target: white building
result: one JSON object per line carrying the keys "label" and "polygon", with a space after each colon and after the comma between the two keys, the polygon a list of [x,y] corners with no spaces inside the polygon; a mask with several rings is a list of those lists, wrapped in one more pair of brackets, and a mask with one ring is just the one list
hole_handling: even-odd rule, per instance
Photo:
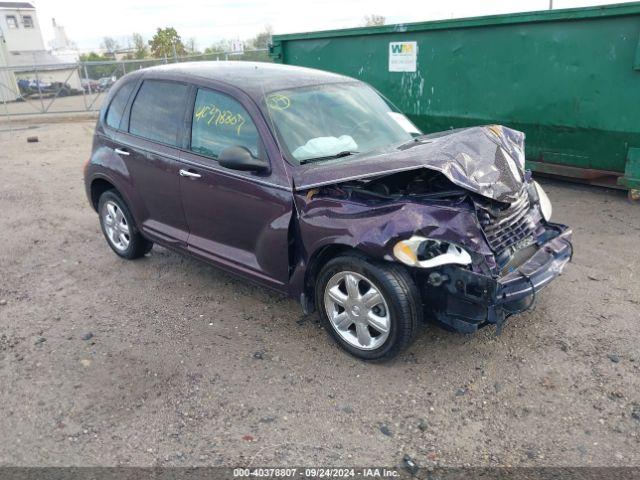
{"label": "white building", "polygon": [[17,86],[14,74],[10,71],[3,68],[8,65],[8,51],[6,48],[6,42],[3,35],[3,33],[0,29],[0,102],[15,99],[15,95],[14,93]]}
{"label": "white building", "polygon": [[26,51],[38,51],[45,50],[45,46],[42,37],[38,20],[36,14],[35,8],[32,4],[25,2],[0,2],[0,28],[2,31],[9,51],[13,50]]}
{"label": "white building", "polygon": [[13,101],[22,95],[18,85],[20,79],[43,84],[54,82],[61,82],[67,84],[74,89],[81,90],[81,84],[76,65],[65,61],[57,57],[46,50],[35,8],[30,2],[8,2],[0,1],[0,101]]}
{"label": "white building", "polygon": [[55,19],[52,19],[52,23],[54,32],[54,38],[52,42],[50,42],[53,54],[62,61],[69,63],[73,63],[79,61],[79,53],[75,44],[68,39],[64,26],[57,24]]}

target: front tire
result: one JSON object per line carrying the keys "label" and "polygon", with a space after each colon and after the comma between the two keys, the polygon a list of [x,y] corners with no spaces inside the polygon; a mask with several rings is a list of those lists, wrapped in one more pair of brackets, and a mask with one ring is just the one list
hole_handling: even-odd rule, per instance
{"label": "front tire", "polygon": [[100,195],[98,209],[101,227],[103,233],[111,249],[120,257],[131,260],[142,257],[151,250],[153,243],[145,239],[139,232],[136,227],[129,209],[125,202],[115,190],[109,190]]}
{"label": "front tire", "polygon": [[405,268],[399,265],[368,260],[364,255],[353,254],[340,256],[331,260],[322,268],[316,283],[316,300],[324,326],[342,348],[357,357],[366,360],[389,360],[409,346],[415,337],[422,318],[422,311],[419,293],[413,280]]}

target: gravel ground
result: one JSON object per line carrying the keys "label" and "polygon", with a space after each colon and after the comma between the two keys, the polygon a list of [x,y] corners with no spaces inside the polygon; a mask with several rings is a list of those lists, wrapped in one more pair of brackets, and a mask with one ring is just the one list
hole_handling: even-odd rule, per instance
{"label": "gravel ground", "polygon": [[[133,262],[118,259],[108,248],[83,192],[82,164],[89,155],[93,122],[54,123],[0,134],[0,437],[0,465],[398,465],[406,454],[421,466],[514,465],[538,466],[640,465],[640,349],[637,338],[640,315],[640,206],[629,203],[623,192],[547,180],[542,182],[554,203],[555,219],[574,227],[575,255],[565,274],[540,295],[535,310],[511,319],[499,338],[492,327],[473,335],[452,334],[427,324],[410,350],[388,365],[366,364],[343,353],[319,326],[316,317],[302,317],[298,303],[237,279],[213,267],[156,246],[149,257]],[[39,135],[40,143],[26,143],[27,135]]]}

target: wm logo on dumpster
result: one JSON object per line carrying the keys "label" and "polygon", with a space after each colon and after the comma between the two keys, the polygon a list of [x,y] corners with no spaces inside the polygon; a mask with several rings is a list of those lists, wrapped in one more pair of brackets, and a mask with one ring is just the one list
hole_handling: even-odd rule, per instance
{"label": "wm logo on dumpster", "polygon": [[414,41],[410,42],[389,42],[389,72],[415,72],[417,67],[417,42]]}
{"label": "wm logo on dumpster", "polygon": [[414,44],[413,42],[409,43],[401,43],[395,42],[397,43],[391,43],[390,48],[391,46],[391,52],[394,54],[409,54],[413,53],[414,49]]}

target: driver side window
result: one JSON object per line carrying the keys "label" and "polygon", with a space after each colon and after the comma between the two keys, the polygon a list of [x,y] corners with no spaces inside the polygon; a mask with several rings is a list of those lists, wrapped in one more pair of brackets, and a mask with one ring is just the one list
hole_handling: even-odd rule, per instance
{"label": "driver side window", "polygon": [[246,110],[235,100],[227,95],[204,89],[198,89],[195,101],[192,124],[190,151],[216,159],[223,149],[233,146],[241,146],[247,148],[253,156],[258,157],[258,133],[255,126]]}

